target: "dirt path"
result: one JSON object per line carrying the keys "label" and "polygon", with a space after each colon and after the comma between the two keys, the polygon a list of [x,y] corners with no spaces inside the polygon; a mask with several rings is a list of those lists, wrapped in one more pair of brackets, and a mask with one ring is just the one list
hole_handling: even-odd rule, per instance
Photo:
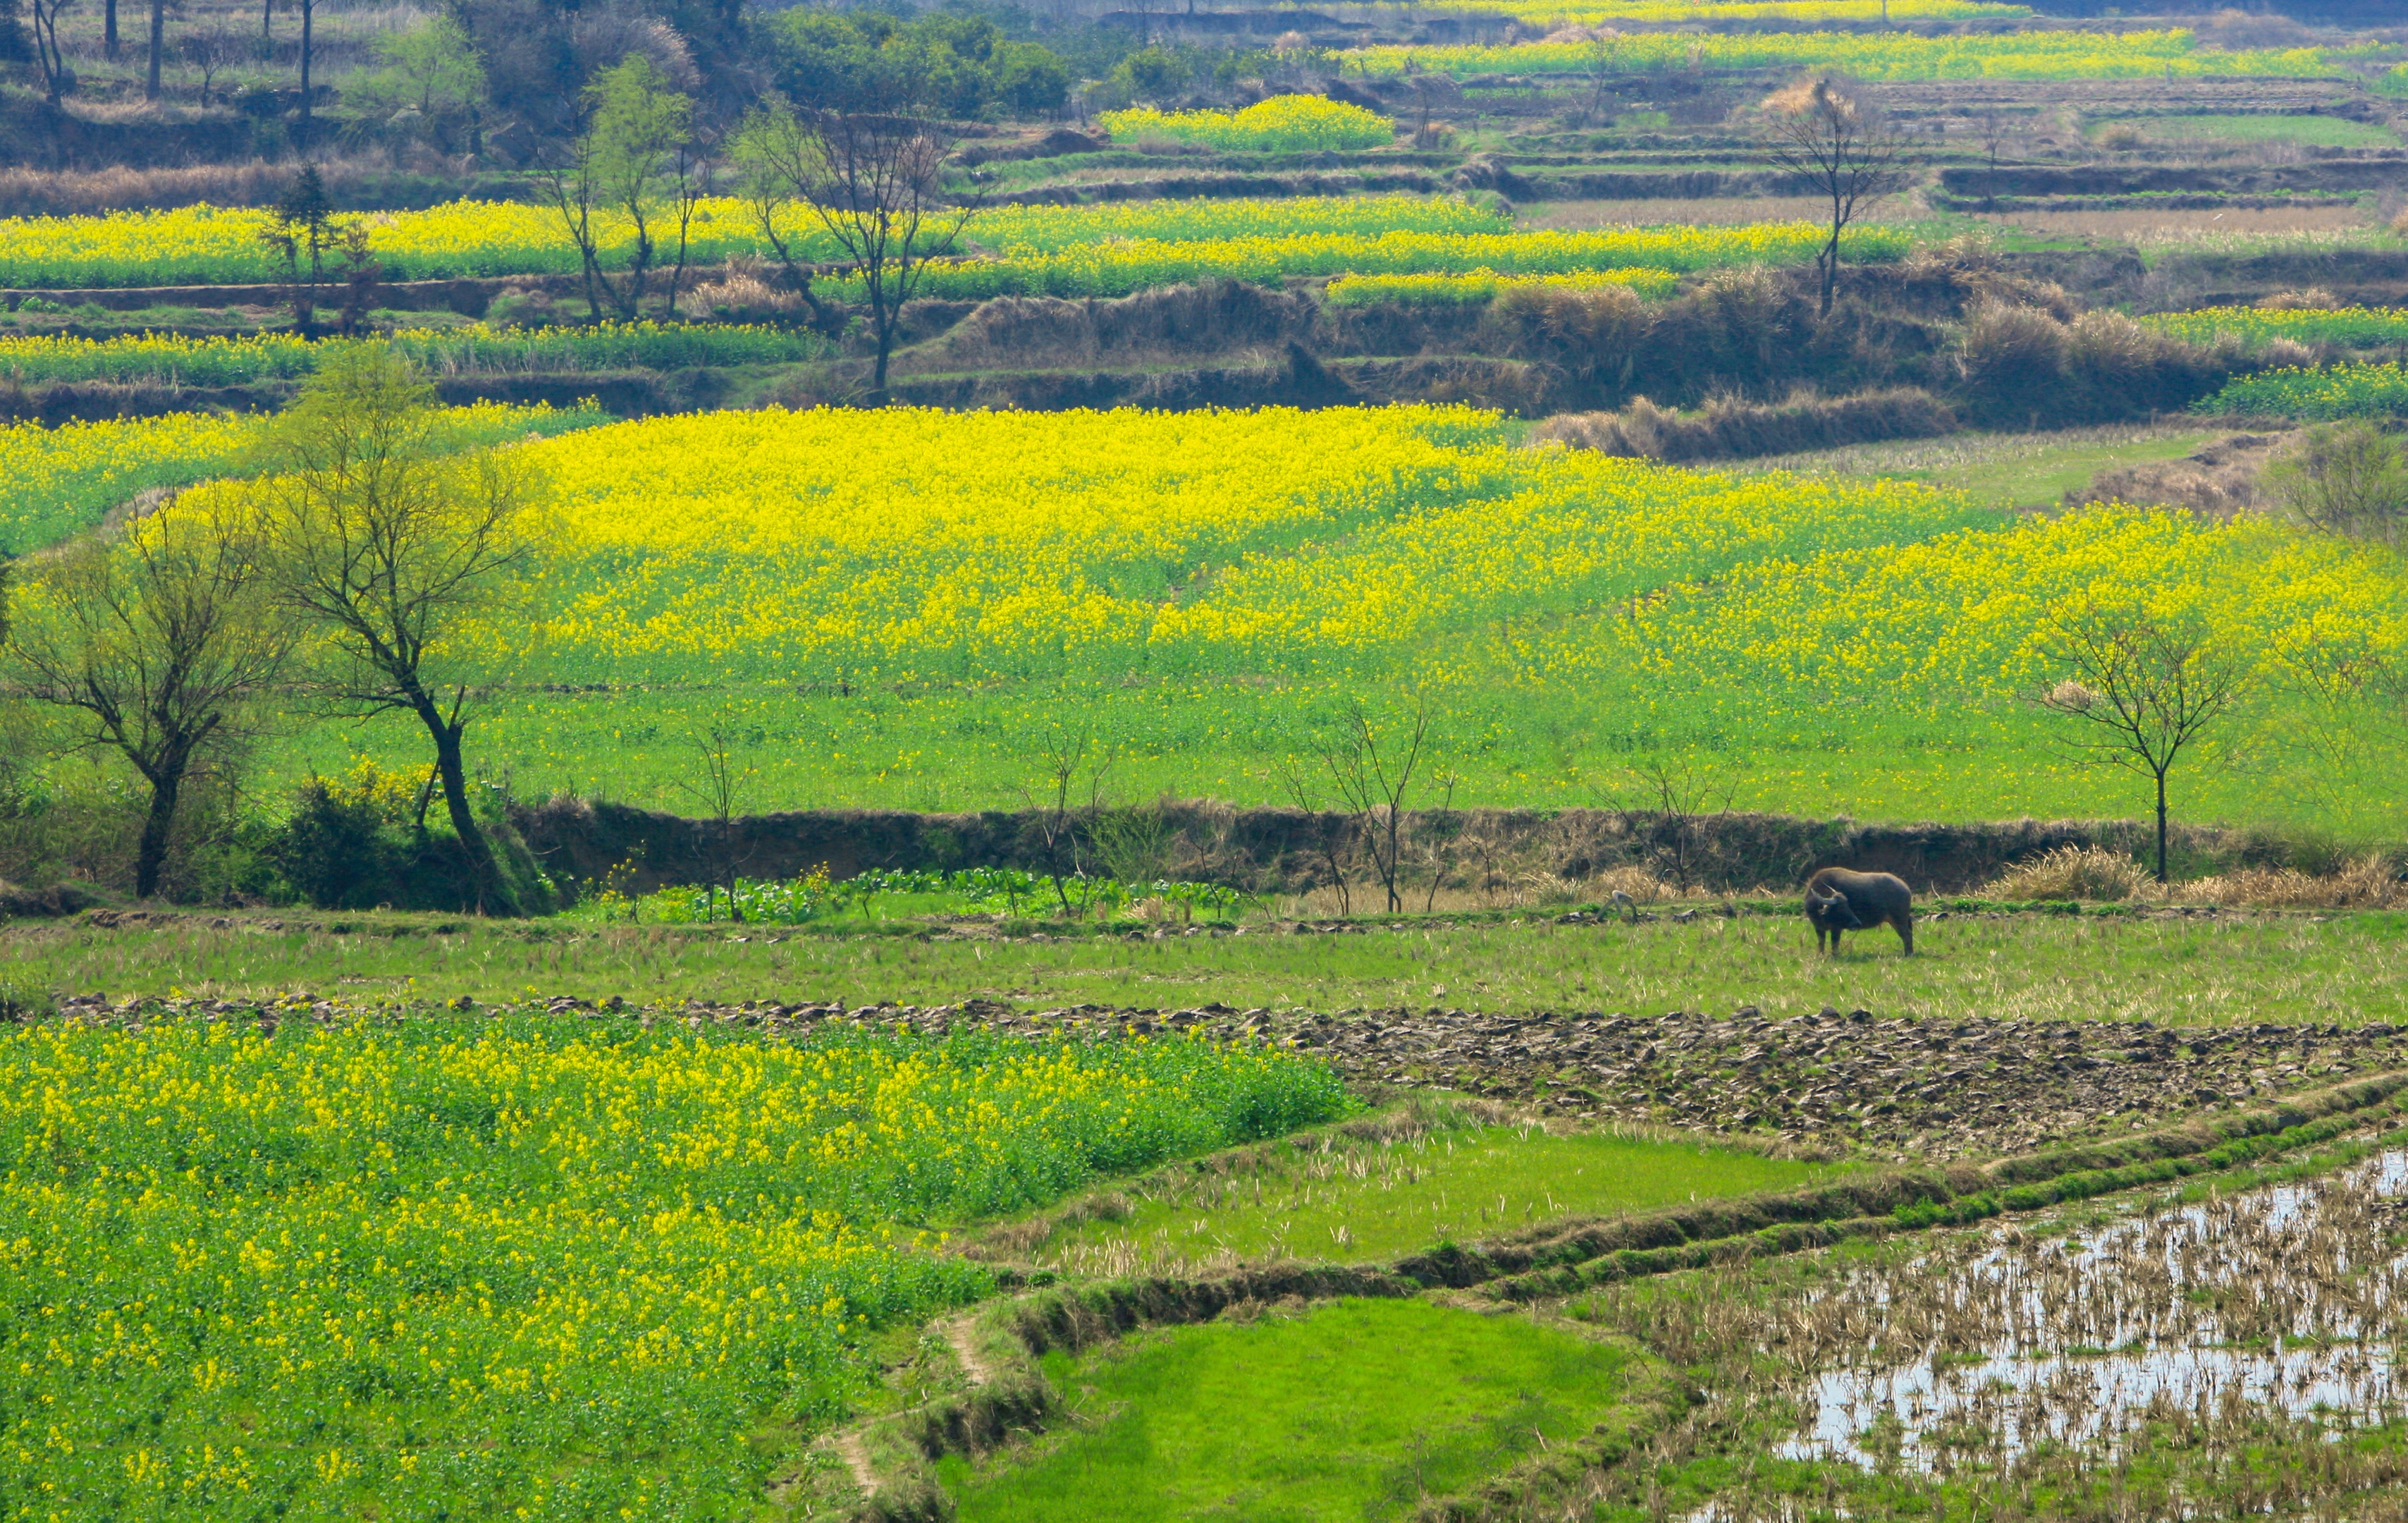
{"label": "dirt path", "polygon": [[831,1442],[834,1448],[846,1464],[854,1483],[865,1497],[874,1497],[878,1489],[877,1477],[867,1453],[862,1431],[857,1428],[841,1430],[832,1435]]}
{"label": "dirt path", "polygon": [[940,1330],[972,1387],[982,1387],[993,1379],[993,1371],[977,1350],[971,1333],[971,1315],[965,1314],[943,1322]]}

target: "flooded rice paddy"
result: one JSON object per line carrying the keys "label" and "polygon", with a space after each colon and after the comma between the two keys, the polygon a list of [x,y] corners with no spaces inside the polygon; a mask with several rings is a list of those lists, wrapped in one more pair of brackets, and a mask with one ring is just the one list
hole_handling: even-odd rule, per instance
{"label": "flooded rice paddy", "polygon": [[1782,1310],[1763,1307],[1765,1346],[1795,1370],[1807,1423],[1782,1454],[1926,1472],[1951,1469],[1956,1459],[2013,1460],[2036,1449],[2069,1446],[2111,1455],[2141,1426],[2171,1422],[2209,1428],[2272,1414],[2344,1428],[2398,1418],[2408,1397],[2394,1342],[2408,1265],[2401,1236],[2408,1189],[2408,1153],[2391,1151],[2328,1177],[2222,1196],[2071,1233],[2012,1225],[1961,1238],[1899,1266],[1853,1271]]}

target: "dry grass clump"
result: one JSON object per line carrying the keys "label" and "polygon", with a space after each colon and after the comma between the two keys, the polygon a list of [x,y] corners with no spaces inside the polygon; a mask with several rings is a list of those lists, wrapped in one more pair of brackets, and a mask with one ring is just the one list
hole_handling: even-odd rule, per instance
{"label": "dry grass clump", "polygon": [[2259,310],[2330,310],[2347,306],[2335,294],[2324,288],[2313,287],[2305,289],[2277,292],[2259,298],[2254,305]]}
{"label": "dry grass clump", "polygon": [[1623,411],[1561,415],[1545,421],[1532,435],[1533,440],[1555,440],[1610,455],[1683,461],[1715,458],[1742,458],[1888,439],[1941,437],[1955,431],[1956,420],[1950,409],[1920,388],[1897,388],[1828,399],[1802,393],[1777,406],[1752,404],[1732,396],[1712,399],[1698,414],[1685,418],[1640,395]]}
{"label": "dry grass clump", "polygon": [[2271,458],[2287,443],[2289,433],[2238,434],[2182,458],[2108,467],[2095,474],[2088,487],[2069,490],[2061,499],[2069,506],[2096,502],[2173,505],[2222,522],[2263,505],[2260,479]]}
{"label": "dry grass clump", "polygon": [[798,294],[778,288],[765,262],[755,255],[731,255],[718,279],[695,285],[689,292],[691,309],[732,321],[744,321],[792,312],[803,304]]}
{"label": "dry grass clump", "polygon": [[1555,361],[1584,376],[1626,369],[1651,327],[1651,317],[1641,298],[1627,286],[1610,285],[1589,288],[1536,284],[1509,287],[1489,308],[1489,320],[1504,330],[1517,353]]}
{"label": "dry grass clump", "polygon": [[2231,342],[2198,347],[2143,326],[2120,312],[2085,311],[2069,322],[2035,306],[1987,300],[1971,311],[1956,356],[1968,409],[1976,422],[2036,427],[2046,421],[2174,411],[2212,390],[2242,365]]}
{"label": "dry grass clump", "polygon": [[1983,890],[1983,897],[2009,900],[2054,900],[2073,899],[2121,903],[2139,894],[2150,880],[2140,865],[2128,855],[2099,848],[2067,844],[2011,868]]}
{"label": "dry grass clump", "polygon": [[2329,874],[2311,874],[2288,867],[2243,869],[2180,885],[2174,897],[2184,899],[2270,909],[2380,909],[2408,905],[2408,883],[2403,883],[2399,869],[2385,856],[2369,855]]}
{"label": "dry grass clump", "polygon": [[[292,167],[254,159],[248,163],[138,169],[122,165],[87,171],[50,171],[21,166],[0,169],[0,216],[95,215],[113,210],[169,209],[203,203],[229,207],[271,206],[281,196],[292,177]],[[336,157],[322,163],[322,175],[329,191],[339,192],[368,173],[387,166],[380,157]]]}
{"label": "dry grass clump", "polygon": [[1689,898],[1691,893],[1661,878],[1643,866],[1627,865],[1605,869],[1584,881],[1584,897],[1597,901],[1610,900],[1617,891],[1641,903],[1664,902]]}

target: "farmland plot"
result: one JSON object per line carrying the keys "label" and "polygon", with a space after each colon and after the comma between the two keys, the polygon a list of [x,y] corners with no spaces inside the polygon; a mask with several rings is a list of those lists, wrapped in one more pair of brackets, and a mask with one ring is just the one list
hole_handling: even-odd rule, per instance
{"label": "farmland plot", "polygon": [[250,1518],[270,1501],[294,1516],[351,1516],[366,1503],[422,1517],[459,1509],[540,1518],[700,1518],[745,1506],[857,1392],[878,1334],[991,1291],[985,1270],[939,1250],[945,1226],[1041,1200],[1090,1176],[1319,1121],[1350,1103],[1321,1067],[1261,1048],[1184,1041],[1026,1042],[901,1037],[846,1023],[782,1042],[664,1023],[479,1016],[280,1020],[272,1009],[252,1019],[39,1024],[0,1036],[0,1249],[6,1400],[0,1506],[9,1516]]}

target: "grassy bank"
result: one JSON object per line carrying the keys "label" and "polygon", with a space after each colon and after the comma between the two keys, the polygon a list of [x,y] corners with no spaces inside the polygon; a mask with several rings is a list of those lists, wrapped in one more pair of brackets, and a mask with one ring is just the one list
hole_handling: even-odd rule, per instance
{"label": "grassy bank", "polygon": [[1919,927],[1917,956],[1898,956],[1894,938],[1858,937],[1841,959],[1816,957],[1805,922],[1790,916],[1565,927],[1542,919],[1419,924],[1351,935],[1285,936],[1259,924],[1240,934],[1133,941],[1111,937],[928,940],[923,935],[654,927],[574,928],[402,916],[196,916],[159,927],[106,929],[83,921],[0,925],[0,979],[61,991],[264,999],[297,991],[352,1001],[436,1001],[466,996],[490,1004],[559,996],[665,1003],[744,1000],[943,1003],[977,998],[1040,1008],[1084,1003],[1160,1010],[1206,1005],[1324,1010],[1442,1006],[1488,1011],[1723,1012],[1752,1004],[1775,1014],[1862,1007],[1885,1016],[2141,1020],[2178,1025],[2282,1020],[2350,1024],[2408,1020],[2408,946],[2398,913],[2158,918],[2039,913],[1949,919]]}

